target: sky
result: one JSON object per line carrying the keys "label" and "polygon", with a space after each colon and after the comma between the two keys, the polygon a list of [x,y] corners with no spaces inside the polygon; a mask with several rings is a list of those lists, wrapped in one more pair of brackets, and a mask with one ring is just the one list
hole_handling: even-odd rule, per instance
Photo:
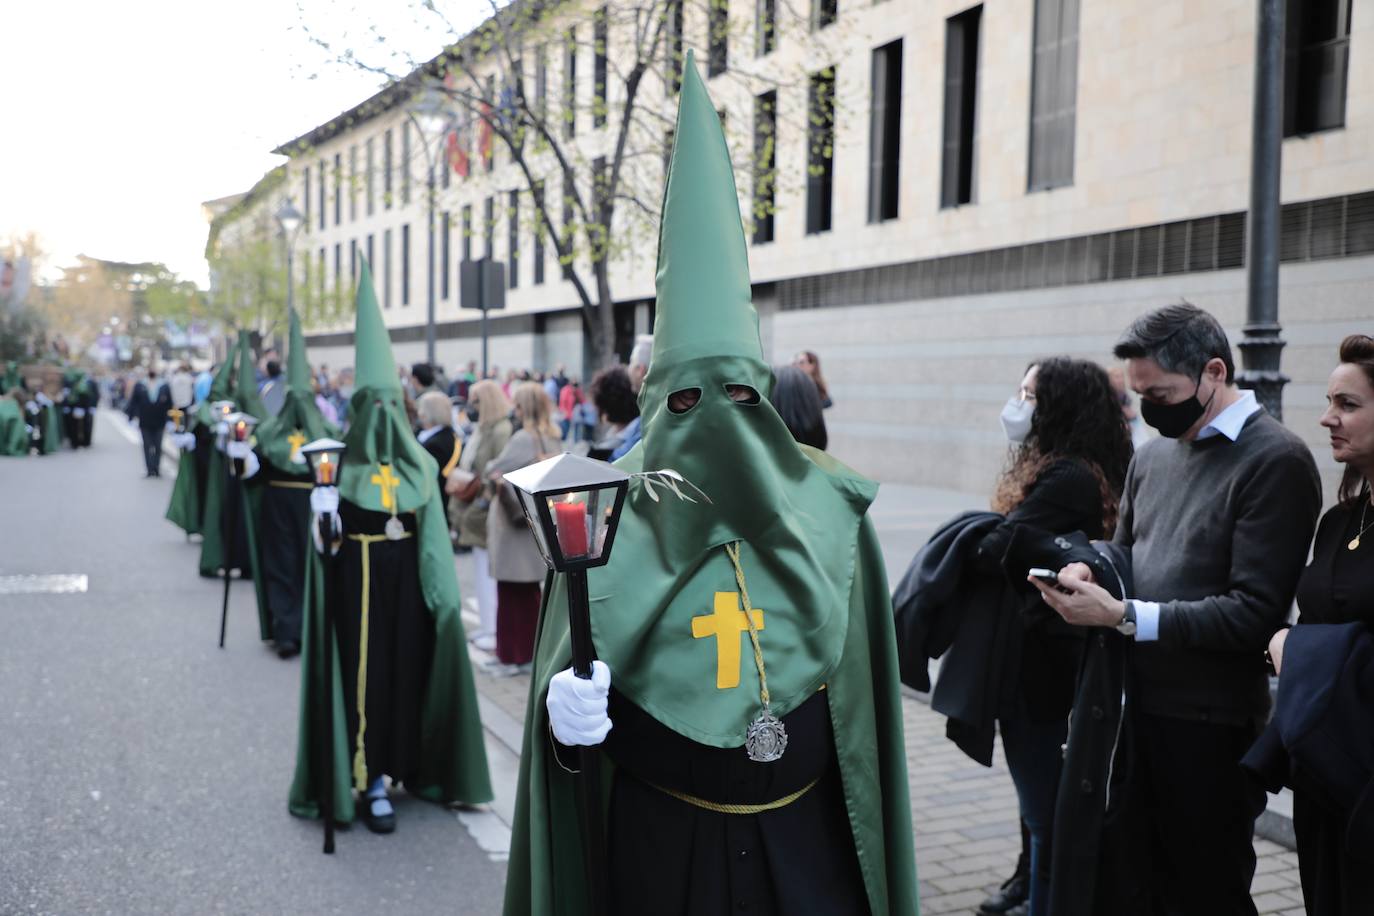
{"label": "sky", "polygon": [[[338,62],[338,49],[349,48],[371,62],[404,73],[407,60],[433,57],[452,37],[452,30],[415,0],[69,0],[5,4],[0,22],[0,240],[36,231],[47,254],[46,277],[81,254],[109,260],[163,262],[183,277],[205,286],[209,272],[203,256],[208,227],[201,203],[245,191],[282,159],[270,151],[370,96],[380,87],[380,76]],[[439,6],[456,29],[471,28],[489,9],[488,0],[440,0]],[[331,43],[332,51],[312,44],[311,33]]]}

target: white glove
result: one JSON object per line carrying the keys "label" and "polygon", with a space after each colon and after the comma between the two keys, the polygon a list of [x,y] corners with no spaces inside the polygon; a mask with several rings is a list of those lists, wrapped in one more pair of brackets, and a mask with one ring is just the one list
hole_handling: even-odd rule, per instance
{"label": "white glove", "polygon": [[[242,479],[249,479],[256,475],[260,469],[260,461],[256,453],[250,449],[243,459],[244,465]],[[246,443],[239,443],[246,446]]]}
{"label": "white glove", "polygon": [[593,661],[592,676],[590,680],[578,678],[570,668],[560,672],[550,680],[546,703],[553,734],[560,743],[567,746],[593,746],[601,744],[612,727],[607,711],[610,682],[610,670],[603,661]]}
{"label": "white glove", "polygon": [[319,520],[321,516],[327,515],[332,517],[336,542],[331,547],[332,552],[337,552],[342,533],[341,519],[338,514],[339,496],[337,487],[315,487],[311,492],[311,507],[312,513],[311,536],[316,549],[321,555],[325,552],[321,540]]}
{"label": "white glove", "polygon": [[225,450],[227,455],[232,458],[244,460],[252,453],[251,445],[247,442],[235,441],[227,442]]}
{"label": "white glove", "polygon": [[173,435],[173,443],[182,450],[189,452],[194,452],[195,448],[196,438],[194,434],[189,432],[185,432]]}
{"label": "white glove", "polygon": [[220,436],[227,436],[229,429],[229,424],[225,421],[221,420],[215,425],[216,434]]}
{"label": "white glove", "polygon": [[72,410],[74,416],[77,418],[84,418],[86,412],[84,408],[80,407],[77,407]]}

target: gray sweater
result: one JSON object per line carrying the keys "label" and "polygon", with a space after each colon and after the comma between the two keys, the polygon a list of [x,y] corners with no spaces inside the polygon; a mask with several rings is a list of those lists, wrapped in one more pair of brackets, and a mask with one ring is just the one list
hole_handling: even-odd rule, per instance
{"label": "gray sweater", "polygon": [[1263,722],[1270,698],[1263,652],[1271,635],[1287,618],[1321,506],[1320,480],[1309,448],[1296,436],[1262,410],[1249,417],[1236,442],[1220,435],[1193,443],[1161,438],[1147,443],[1134,457],[1127,476],[1115,542],[1130,548],[1135,598],[1161,603],[1158,641],[1137,643],[1133,656],[1136,702],[1145,713],[1232,724]]}

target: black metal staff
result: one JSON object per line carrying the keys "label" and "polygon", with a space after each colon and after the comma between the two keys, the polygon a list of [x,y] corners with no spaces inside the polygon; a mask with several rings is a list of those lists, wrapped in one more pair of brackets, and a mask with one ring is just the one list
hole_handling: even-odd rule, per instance
{"label": "black metal staff", "polygon": [[[321,638],[318,644],[322,650],[323,662],[321,700],[312,711],[315,718],[315,732],[323,746],[317,757],[324,778],[316,777],[320,812],[324,825],[323,854],[333,854],[335,850],[333,692],[334,619],[328,591],[333,578],[333,544],[339,533],[335,530],[332,513],[320,512],[318,516],[319,549],[322,567],[322,584],[319,598]],[[337,481],[343,443],[327,438],[314,441],[300,450],[313,468],[315,489],[333,487]]]}

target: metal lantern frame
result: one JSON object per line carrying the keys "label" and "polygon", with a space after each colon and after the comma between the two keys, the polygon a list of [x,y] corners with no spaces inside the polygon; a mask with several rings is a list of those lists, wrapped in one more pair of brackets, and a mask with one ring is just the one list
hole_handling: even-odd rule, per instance
{"label": "metal lantern frame", "polygon": [[[337,486],[343,462],[343,454],[346,447],[343,442],[326,437],[314,440],[299,449],[299,454],[304,457],[310,468],[313,482],[315,486]],[[331,462],[336,468],[332,480],[326,483],[319,480],[319,461],[321,457],[327,455],[333,457]]]}

